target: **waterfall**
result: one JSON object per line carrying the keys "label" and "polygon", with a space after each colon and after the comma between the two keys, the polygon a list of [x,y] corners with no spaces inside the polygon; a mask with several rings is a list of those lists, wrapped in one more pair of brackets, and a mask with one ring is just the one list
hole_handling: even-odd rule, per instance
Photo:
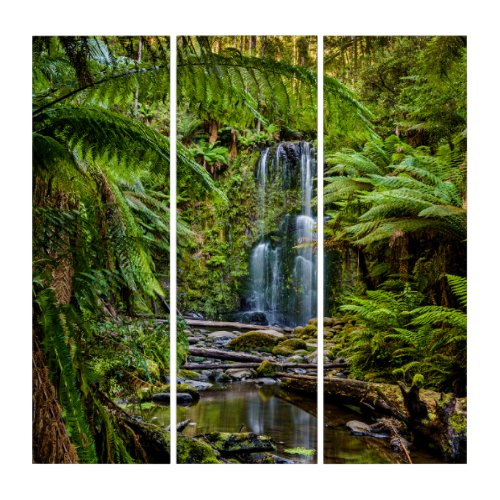
{"label": "waterfall", "polygon": [[316,238],[315,229],[316,223],[311,204],[313,193],[313,179],[316,174],[315,152],[312,146],[306,142],[282,143],[262,151],[256,166],[257,200],[257,225],[259,238],[250,255],[250,277],[248,290],[247,303],[252,312],[263,314],[268,324],[278,324],[290,326],[303,325],[316,314],[316,255],[311,242]]}

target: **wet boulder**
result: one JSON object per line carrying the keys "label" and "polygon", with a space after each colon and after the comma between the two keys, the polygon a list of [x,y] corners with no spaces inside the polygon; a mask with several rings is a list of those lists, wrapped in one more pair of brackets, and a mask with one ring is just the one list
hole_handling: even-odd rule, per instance
{"label": "wet boulder", "polygon": [[188,406],[193,404],[194,403],[194,399],[192,395],[188,393],[178,393],[177,396],[177,404],[180,406]]}
{"label": "wet boulder", "polygon": [[258,378],[254,380],[255,384],[258,385],[275,385],[279,383],[279,381],[278,380],[273,378],[264,377],[262,378]]}
{"label": "wet boulder", "polygon": [[229,342],[238,336],[234,333],[226,331],[218,331],[210,333],[206,337],[208,341],[212,342],[214,346],[219,347],[223,347],[229,343]]}
{"label": "wet boulder", "polygon": [[170,393],[162,392],[155,394],[151,398],[153,402],[158,403],[156,404],[169,405],[170,403]]}
{"label": "wet boulder", "polygon": [[253,311],[255,312],[246,312],[241,315],[241,322],[250,324],[261,325],[263,326],[268,325],[268,321],[265,313],[263,312]]}
{"label": "wet boulder", "polygon": [[254,370],[248,369],[242,368],[244,369],[233,368],[231,369],[226,370],[225,374],[232,379],[237,380],[242,380],[252,378],[256,375],[255,374]]}
{"label": "wet boulder", "polygon": [[228,339],[232,340],[238,336],[234,333],[226,331],[216,331],[208,334],[207,337],[210,339]]}
{"label": "wet boulder", "polygon": [[213,385],[212,383],[194,380],[186,380],[185,379],[184,384],[189,385],[193,387],[198,391],[204,391],[210,389]]}
{"label": "wet boulder", "polygon": [[[170,401],[171,397],[170,393],[164,392],[160,392],[153,395],[151,399],[155,403],[162,405],[170,405]],[[182,406],[186,406],[194,403],[194,399],[192,395],[187,393],[177,393],[177,404]]]}

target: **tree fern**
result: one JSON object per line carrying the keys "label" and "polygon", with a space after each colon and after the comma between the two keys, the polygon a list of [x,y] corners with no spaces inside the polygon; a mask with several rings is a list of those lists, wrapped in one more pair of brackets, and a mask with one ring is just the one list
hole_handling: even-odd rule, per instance
{"label": "tree fern", "polygon": [[71,441],[75,446],[81,462],[88,463],[93,463],[97,462],[95,447],[82,401],[82,396],[79,390],[79,384],[74,369],[74,361],[70,348],[71,343],[74,342],[74,325],[61,308],[55,305],[55,300],[50,289],[36,292],[35,303],[39,311],[35,319],[42,331],[43,349],[48,361],[54,379],[58,381],[59,399],[63,407],[63,416]]}

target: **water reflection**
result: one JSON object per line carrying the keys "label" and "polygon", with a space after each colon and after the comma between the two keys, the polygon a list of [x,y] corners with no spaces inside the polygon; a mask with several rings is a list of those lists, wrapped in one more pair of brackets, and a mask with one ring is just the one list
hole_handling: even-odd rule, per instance
{"label": "water reflection", "polygon": [[[324,438],[324,464],[331,464],[339,463],[346,464],[376,464],[403,463],[402,457],[397,453],[392,451],[388,445],[387,439],[374,438],[363,436],[353,436],[344,424],[350,420],[356,420],[369,421],[366,416],[363,416],[355,409],[326,402],[324,410],[325,419]],[[411,453],[413,463],[443,463],[440,459],[429,452],[421,449],[413,449]]]}
{"label": "water reflection", "polygon": [[304,463],[316,463],[316,458],[285,454],[284,449],[300,447],[308,449],[317,449],[317,427],[316,418],[302,409],[278,397],[280,390],[272,386],[265,386],[260,389],[249,383],[231,384],[226,390],[215,391],[203,394],[198,405],[186,408],[178,408],[177,413],[178,420],[191,419],[196,424],[187,428],[184,433],[191,436],[209,432],[233,432],[246,431],[271,436],[277,445],[277,454],[290,459]]}
{"label": "water reflection", "polygon": [[[202,393],[199,403],[191,407],[177,409],[177,422],[190,419],[194,422],[182,432],[190,436],[211,432],[253,432],[258,434],[271,436],[277,445],[277,454],[285,458],[304,463],[316,463],[316,456],[310,457],[286,454],[284,449],[300,447],[317,450],[317,438],[316,401],[296,394],[282,392],[277,386],[264,386],[260,388],[251,383],[234,383],[218,390]],[[332,464],[340,463],[349,464],[359,463],[366,464],[401,463],[401,457],[389,449],[387,440],[351,435],[344,424],[350,420],[367,420],[354,409],[326,402],[325,406],[324,449],[324,462]],[[135,409],[133,413],[140,414],[147,420],[162,426],[169,426],[169,407],[156,406],[152,408]],[[413,463],[443,463],[440,459],[423,450],[416,449],[411,452]]]}

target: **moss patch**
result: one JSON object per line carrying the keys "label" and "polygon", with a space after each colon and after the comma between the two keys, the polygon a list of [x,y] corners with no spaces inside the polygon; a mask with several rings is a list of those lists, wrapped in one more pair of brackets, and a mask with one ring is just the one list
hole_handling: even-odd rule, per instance
{"label": "moss patch", "polygon": [[459,436],[465,436],[467,432],[467,420],[465,415],[463,414],[454,413],[449,419],[449,423],[455,433]]}
{"label": "moss patch", "polygon": [[299,339],[289,339],[282,342],[277,346],[280,347],[289,347],[293,349],[294,351],[307,348],[307,345],[303,340]]}
{"label": "moss patch", "polygon": [[271,438],[267,436],[260,436],[252,432],[241,433],[213,432],[203,436],[206,441],[210,443],[210,445],[222,454],[229,454],[261,452],[270,451],[274,451],[276,448]]}
{"label": "moss patch", "polygon": [[307,324],[302,330],[299,335],[300,337],[305,338],[316,338],[317,334],[317,328],[316,326],[312,324]]}
{"label": "moss patch", "polygon": [[309,449],[298,447],[296,448],[285,449],[284,452],[292,455],[296,455],[307,456],[311,457],[315,455],[316,451],[315,449]]}
{"label": "moss patch", "polygon": [[187,370],[181,369],[178,373],[178,377],[183,379],[194,380],[199,380],[200,376],[201,375],[197,372],[191,370]]}
{"label": "moss patch", "polygon": [[177,463],[184,464],[220,463],[224,463],[219,460],[218,455],[211,446],[199,439],[186,437],[178,435],[177,440]]}
{"label": "moss patch", "polygon": [[272,351],[274,355],[290,356],[296,352],[294,351],[307,349],[307,344],[303,340],[299,339],[289,339],[279,343]]}
{"label": "moss patch", "polygon": [[280,371],[278,366],[266,360],[264,360],[256,370],[257,374],[262,377],[272,377],[277,373],[275,372]]}

